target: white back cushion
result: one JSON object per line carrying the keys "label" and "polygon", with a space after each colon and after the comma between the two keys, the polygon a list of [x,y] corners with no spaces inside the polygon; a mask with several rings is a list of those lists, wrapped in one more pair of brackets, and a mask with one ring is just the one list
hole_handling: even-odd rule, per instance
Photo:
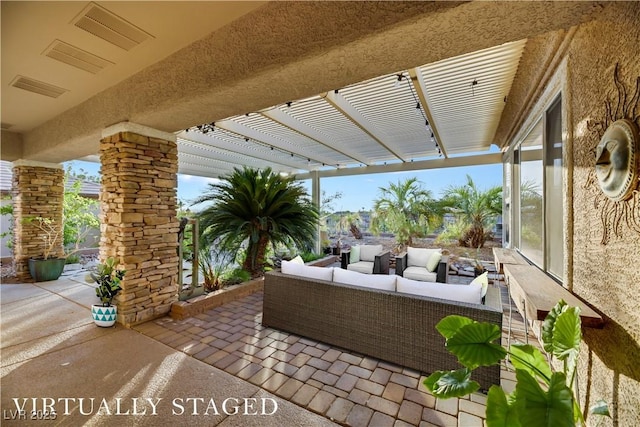
{"label": "white back cushion", "polygon": [[354,271],[335,268],[333,278],[333,282],[344,284],[364,287],[389,291],[396,291],[396,275],[365,274]]}
{"label": "white back cushion", "polygon": [[440,252],[441,254],[441,249],[437,249],[419,248],[407,247],[407,266],[416,266],[420,267],[427,268],[427,264],[432,254],[436,252]]}
{"label": "white back cushion", "polygon": [[282,273],[287,274],[308,278],[328,281],[332,281],[333,277],[333,269],[331,268],[317,267],[294,263],[286,261],[282,261],[281,267]]}
{"label": "white back cushion", "polygon": [[402,277],[397,277],[397,291],[404,293],[462,302],[481,304],[481,297],[482,287],[479,285],[458,285],[444,284],[429,282],[424,282],[407,279]]}
{"label": "white back cushion", "polygon": [[367,261],[372,262],[375,260],[375,256],[381,253],[383,249],[383,245],[360,245],[360,261]]}

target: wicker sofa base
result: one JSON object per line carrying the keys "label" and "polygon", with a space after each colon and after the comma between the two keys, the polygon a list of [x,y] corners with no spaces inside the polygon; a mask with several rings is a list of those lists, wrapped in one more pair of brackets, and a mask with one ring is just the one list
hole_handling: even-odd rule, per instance
{"label": "wicker sofa base", "polygon": [[[502,326],[502,309],[499,289],[490,287],[484,305],[464,303],[365,288],[288,275],[273,271],[265,274],[262,325],[292,333],[420,371],[427,374],[440,370],[457,369],[461,367],[454,356],[445,349],[444,339],[434,327],[443,318],[452,314],[466,316],[475,320],[489,322]],[[472,378],[480,383],[482,389],[486,390],[493,384],[500,385],[500,366],[477,368]]]}

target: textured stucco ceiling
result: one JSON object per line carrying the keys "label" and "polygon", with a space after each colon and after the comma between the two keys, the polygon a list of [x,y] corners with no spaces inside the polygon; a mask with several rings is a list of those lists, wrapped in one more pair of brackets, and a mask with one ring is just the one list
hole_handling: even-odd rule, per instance
{"label": "textured stucco ceiling", "polygon": [[[249,13],[83,102],[49,118],[22,135],[23,144],[19,157],[42,161],[62,161],[97,153],[100,130],[114,123],[127,120],[171,132],[250,111],[254,111],[293,99],[303,98],[378,76],[512,41],[533,37],[553,30],[567,28],[591,18],[602,8],[597,2],[479,2],[465,3],[441,2],[271,2]],[[137,7],[151,10],[152,3],[139,2]],[[3,159],[10,152],[2,148]]]}

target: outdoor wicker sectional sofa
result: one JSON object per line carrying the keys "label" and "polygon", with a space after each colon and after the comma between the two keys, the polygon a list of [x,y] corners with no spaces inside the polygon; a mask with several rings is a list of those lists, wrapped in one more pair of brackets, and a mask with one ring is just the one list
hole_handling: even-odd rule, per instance
{"label": "outdoor wicker sectional sofa", "polygon": [[[265,274],[262,325],[292,333],[417,370],[427,374],[439,370],[456,369],[460,367],[455,357],[446,350],[444,339],[434,327],[446,315],[456,314],[469,317],[478,321],[486,321],[502,326],[502,309],[499,289],[489,286],[483,305],[407,294],[395,291],[375,289],[337,283],[332,280],[321,280],[273,271]],[[487,390],[493,384],[500,384],[500,366],[493,366],[476,369],[472,378],[480,383],[482,389]],[[373,276],[362,274],[364,283]],[[439,287],[456,286],[438,283]]]}

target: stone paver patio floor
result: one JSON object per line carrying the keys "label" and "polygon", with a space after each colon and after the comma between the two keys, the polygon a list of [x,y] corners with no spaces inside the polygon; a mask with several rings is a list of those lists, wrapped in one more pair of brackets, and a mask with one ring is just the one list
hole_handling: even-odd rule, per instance
{"label": "stone paver patio floor", "polygon": [[[260,292],[184,320],[176,320],[166,317],[134,327],[134,329],[173,348],[262,388],[280,397],[341,424],[351,426],[462,426],[467,427],[484,426],[485,394],[476,393],[467,398],[443,400],[434,398],[422,383],[425,376],[419,372],[302,337],[262,326],[262,293]],[[510,392],[514,385],[514,373],[502,368],[502,386]],[[515,312],[512,339],[523,340],[521,319]],[[503,305],[508,313],[508,298],[503,288]],[[504,321],[505,329],[509,319],[505,317]],[[503,343],[507,338],[503,332]]]}

